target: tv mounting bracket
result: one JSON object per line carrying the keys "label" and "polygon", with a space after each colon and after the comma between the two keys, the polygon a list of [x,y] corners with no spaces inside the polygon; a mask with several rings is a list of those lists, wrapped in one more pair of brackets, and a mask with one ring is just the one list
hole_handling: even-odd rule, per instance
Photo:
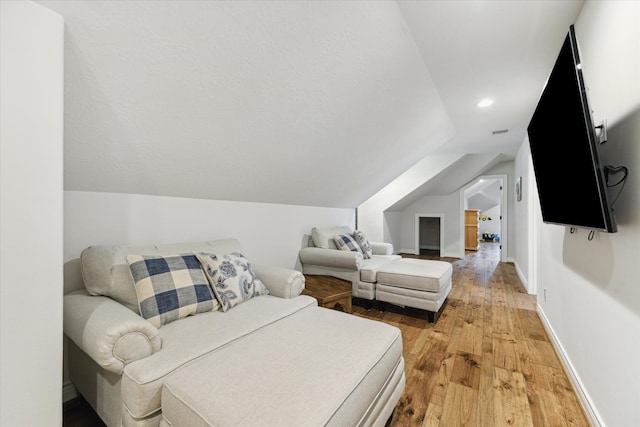
{"label": "tv mounting bracket", "polygon": [[598,142],[599,144],[603,144],[607,142],[607,119],[605,119],[597,126],[594,128],[600,132],[597,132]]}
{"label": "tv mounting bracket", "polygon": [[[613,206],[617,200],[621,193],[628,175],[628,169],[624,166],[618,166],[606,165],[602,167],[605,177],[605,183],[608,188],[614,187],[622,184],[615,198],[609,207],[613,212]],[[601,145],[607,142],[607,120],[606,118],[601,121],[600,125],[596,126],[595,127],[598,139],[598,143]],[[610,176],[621,173],[624,175],[618,181],[613,184],[609,183]]]}

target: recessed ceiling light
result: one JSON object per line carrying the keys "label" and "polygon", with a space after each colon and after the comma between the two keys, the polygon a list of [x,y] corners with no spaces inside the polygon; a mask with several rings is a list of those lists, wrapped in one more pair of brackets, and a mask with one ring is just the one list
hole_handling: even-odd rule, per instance
{"label": "recessed ceiling light", "polygon": [[477,106],[482,108],[487,107],[493,104],[494,102],[494,100],[489,98],[487,98],[480,100],[477,104]]}

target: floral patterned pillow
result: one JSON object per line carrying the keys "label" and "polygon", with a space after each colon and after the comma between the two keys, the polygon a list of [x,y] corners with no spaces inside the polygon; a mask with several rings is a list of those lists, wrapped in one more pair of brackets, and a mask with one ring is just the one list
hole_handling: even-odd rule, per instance
{"label": "floral patterned pillow", "polygon": [[256,276],[248,260],[239,252],[226,253],[228,254],[198,253],[196,255],[202,266],[204,271],[217,299],[221,305],[223,311],[227,311],[233,307],[256,296],[269,294],[269,292],[265,285]]}
{"label": "floral patterned pillow", "polygon": [[367,238],[363,232],[359,230],[356,230],[353,235],[356,241],[364,253],[364,258],[367,259],[371,258],[372,252],[372,248]]}

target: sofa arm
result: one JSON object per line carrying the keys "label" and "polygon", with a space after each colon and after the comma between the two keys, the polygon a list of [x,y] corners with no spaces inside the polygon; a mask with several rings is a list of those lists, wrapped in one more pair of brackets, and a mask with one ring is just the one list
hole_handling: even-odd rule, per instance
{"label": "sofa arm", "polygon": [[370,243],[372,249],[372,253],[376,255],[389,255],[393,254],[393,245],[389,243],[385,243],[380,242],[376,243]]}
{"label": "sofa arm", "polygon": [[299,253],[299,257],[302,264],[305,265],[305,264],[358,271],[362,265],[363,259],[362,254],[356,252],[339,250],[337,249],[327,249],[315,247],[307,247],[301,249]]}
{"label": "sofa arm", "polygon": [[270,294],[282,298],[293,298],[299,295],[303,291],[305,284],[305,279],[302,273],[295,270],[285,268],[256,264],[252,264],[252,268],[257,276],[265,285],[269,290]]}
{"label": "sofa arm", "polygon": [[69,293],[64,296],[64,333],[100,366],[107,370],[118,374],[122,373],[126,365],[134,361],[151,355],[160,350],[161,346],[161,339],[157,328],[134,312],[117,302],[107,297],[89,295],[85,290]]}

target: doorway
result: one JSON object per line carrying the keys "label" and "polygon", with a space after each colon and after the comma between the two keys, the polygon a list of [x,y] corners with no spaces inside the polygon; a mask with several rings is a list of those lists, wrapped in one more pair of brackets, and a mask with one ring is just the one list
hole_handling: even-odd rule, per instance
{"label": "doorway", "polygon": [[444,214],[416,214],[415,221],[415,255],[427,254],[434,255],[444,257]]}
{"label": "doorway", "polygon": [[475,209],[479,211],[478,224],[478,234],[479,244],[490,244],[496,247],[499,253],[499,261],[507,262],[507,253],[506,249],[507,233],[506,220],[507,216],[506,193],[507,174],[480,176],[461,191],[462,202],[461,219],[461,257],[464,257],[464,210]]}

